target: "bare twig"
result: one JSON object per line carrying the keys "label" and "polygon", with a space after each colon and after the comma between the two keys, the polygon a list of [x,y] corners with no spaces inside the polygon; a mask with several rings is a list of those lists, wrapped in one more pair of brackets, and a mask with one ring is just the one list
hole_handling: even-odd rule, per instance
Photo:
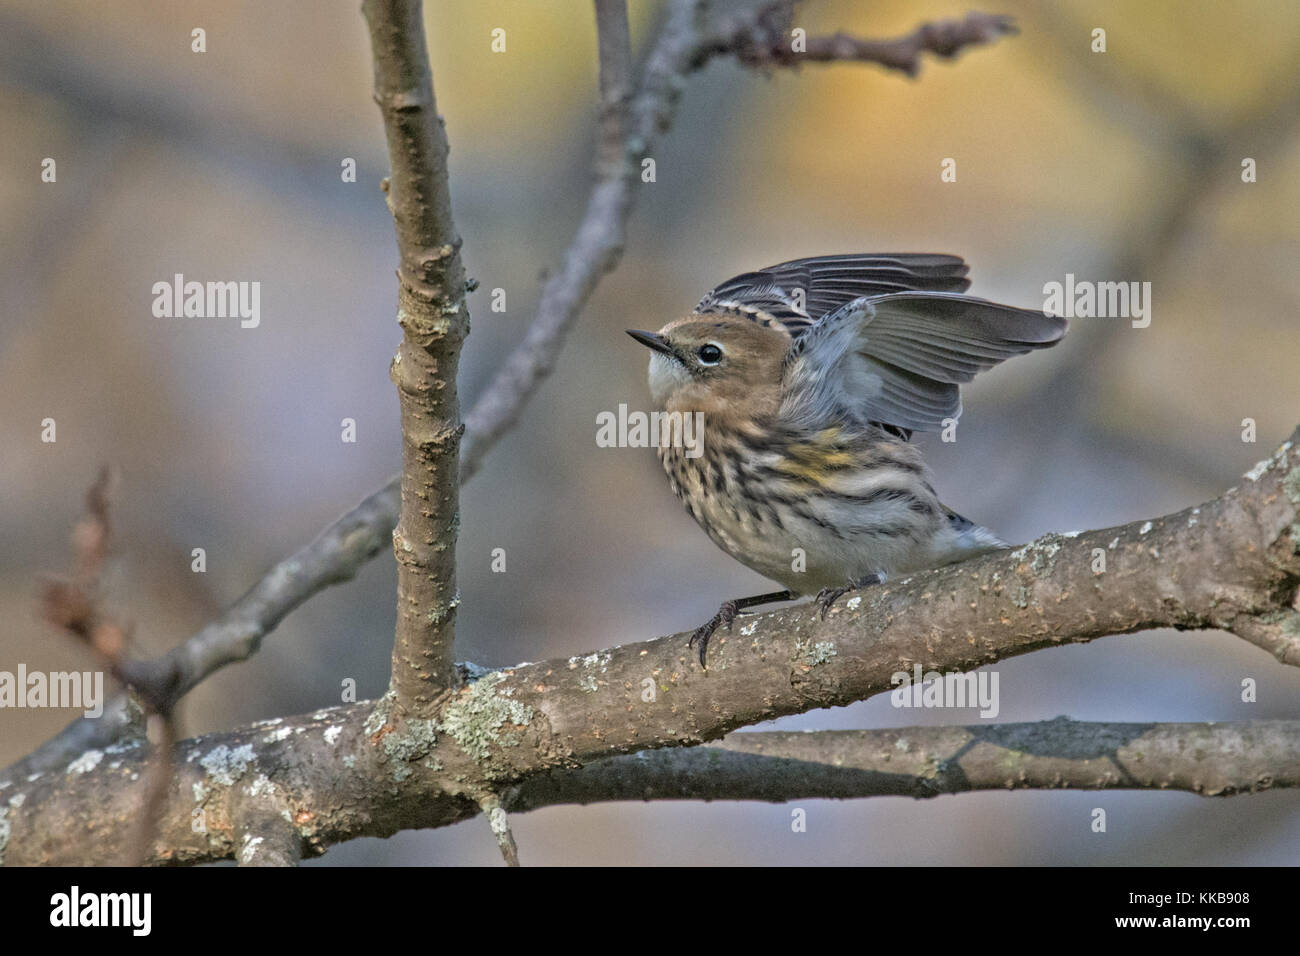
{"label": "bare twig", "polygon": [[[595,166],[596,177],[584,215],[559,271],[546,281],[536,315],[520,345],[513,350],[466,417],[467,432],[461,462],[462,480],[468,480],[478,469],[486,453],[517,420],[528,399],[553,369],[568,331],[603,275],[615,268],[624,246],[626,225],[634,199],[635,170],[631,156],[629,104],[633,89],[629,28],[624,0],[598,0],[595,7],[600,65],[600,107]],[[671,35],[666,31],[657,42],[656,50],[661,50]]]}
{"label": "bare twig", "polygon": [[792,34],[794,2],[777,0],[766,5],[746,11],[724,21],[701,41],[697,58],[691,65],[694,69],[716,55],[733,55],[744,65],[757,68],[796,67],[804,63],[858,62],[876,64],[914,77],[920,72],[923,52],[951,59],[968,47],[994,42],[1001,37],[1018,33],[1012,17],[972,12],[962,19],[923,23],[909,34],[890,39],[862,39],[840,31],[832,35],[795,38]]}
{"label": "bare twig", "polygon": [[[400,476],[331,524],[311,542],[277,564],[221,616],[163,656],[150,661],[123,661],[124,678],[161,704],[173,705],[205,678],[226,665],[246,659],[256,652],[264,638],[293,610],[324,588],[350,580],[364,564],[390,543],[400,498]],[[119,695],[108,702],[99,720],[78,718],[48,742],[10,767],[14,774],[24,776],[64,766],[74,755],[143,734],[141,709],[125,695]]]}
{"label": "bare twig", "polygon": [[520,867],[520,861],[517,847],[506,811],[503,807],[497,794],[489,792],[479,798],[479,805],[487,819],[507,867]]}
{"label": "bare twig", "polygon": [[114,678],[129,686],[143,706],[145,719],[158,739],[146,772],[147,783],[139,810],[133,817],[136,821],[134,838],[127,844],[125,862],[137,866],[152,857],[154,835],[172,773],[170,758],[176,735],[169,684],[165,681],[156,686],[135,686],[130,683],[127,650],[129,631],[104,610],[100,579],[111,547],[110,503],[116,479],[110,468],[104,468],[86,495],[86,515],[77,523],[72,536],[75,568],[69,577],[47,577],[42,587],[42,612],[47,621],[85,643],[104,661]]}
{"label": "bare twig", "polygon": [[466,280],[459,252],[461,242],[453,222],[447,171],[448,142],[434,97],[420,0],[366,0],[362,7],[370,32],[374,66],[375,99],[383,116],[392,171],[386,192],[396,228],[399,257],[399,321],[405,333],[389,371],[400,396],[403,455],[400,514],[392,540],[398,567],[397,621],[393,654],[392,685],[403,708],[412,713],[428,711],[437,694],[456,683],[453,644],[458,593],[456,588],[455,549],[459,520],[459,448],[462,431],[457,391],[457,369],[461,345],[470,328],[465,304]]}
{"label": "bare twig", "polygon": [[136,823],[136,834],[131,843],[130,865],[143,865],[152,859],[155,853],[154,843],[174,775],[172,757],[177,739],[176,721],[170,711],[165,713],[148,713],[146,725],[156,739],[151,751],[152,757],[146,772],[146,783],[142,797],[142,804]]}

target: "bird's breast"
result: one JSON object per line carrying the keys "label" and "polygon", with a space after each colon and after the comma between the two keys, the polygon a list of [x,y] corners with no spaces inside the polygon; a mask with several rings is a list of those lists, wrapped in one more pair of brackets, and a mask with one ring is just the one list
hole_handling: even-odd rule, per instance
{"label": "bird's breast", "polygon": [[660,447],[658,453],[672,489],[695,520],[719,547],[751,568],[803,594],[877,571],[890,572],[924,563],[928,545],[942,522],[941,508],[914,447],[893,441],[859,440],[833,426],[819,431],[782,429],[778,424],[751,423],[742,429],[707,428],[701,452],[694,458],[684,448]]}

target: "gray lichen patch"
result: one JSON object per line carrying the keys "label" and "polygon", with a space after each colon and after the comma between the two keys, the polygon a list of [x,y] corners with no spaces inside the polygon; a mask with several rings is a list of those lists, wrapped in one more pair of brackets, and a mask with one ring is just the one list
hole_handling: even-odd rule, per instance
{"label": "gray lichen patch", "polygon": [[1300,512],[1300,466],[1288,470],[1281,482],[1282,489],[1293,506]]}
{"label": "gray lichen patch", "polygon": [[240,863],[247,864],[253,860],[259,847],[263,842],[264,838],[259,836],[253,836],[249,834],[245,834],[243,838],[244,844],[240,852]]}
{"label": "gray lichen patch", "polygon": [[1281,628],[1284,633],[1296,641],[1300,642],[1300,613],[1293,611],[1288,611],[1281,623]]}
{"label": "gray lichen patch", "polygon": [[1300,452],[1295,463],[1288,464],[1287,453],[1290,446],[1289,441],[1279,451],[1278,456],[1284,471],[1281,479],[1280,486],[1293,508],[1296,519],[1290,526],[1289,531],[1294,549],[1300,553]]}
{"label": "gray lichen patch", "polygon": [[825,663],[838,654],[834,642],[824,641],[815,642],[810,640],[797,640],[795,646],[796,657],[799,662],[811,668]]}
{"label": "gray lichen patch", "polygon": [[94,770],[102,760],[104,756],[103,750],[92,749],[83,753],[68,765],[66,771],[67,775],[80,775]]}
{"label": "gray lichen patch", "polygon": [[232,786],[256,760],[252,745],[246,744],[233,749],[221,744],[200,758],[200,764],[215,783],[225,786]]}
{"label": "gray lichen patch", "polygon": [[503,673],[493,672],[472,683],[447,709],[443,716],[440,729],[454,738],[467,754],[479,760],[485,760],[490,756],[493,745],[516,746],[519,742],[518,732],[502,730],[507,726],[528,726],[535,715],[532,708],[513,698],[514,688],[501,686],[506,679]]}
{"label": "gray lichen patch", "polygon": [[268,777],[264,774],[258,774],[252,783],[245,788],[245,793],[251,797],[256,797],[273,794],[276,791],[274,785]]}
{"label": "gray lichen patch", "polygon": [[1287,456],[1292,447],[1291,441],[1285,441],[1270,458],[1262,460],[1245,473],[1243,477],[1252,482],[1256,482],[1266,474],[1272,468],[1279,467],[1285,471],[1289,468]]}
{"label": "gray lichen patch", "polygon": [[11,831],[11,825],[8,819],[8,807],[0,807],[0,865],[4,865],[4,858]]}
{"label": "gray lichen patch", "polygon": [[579,688],[587,693],[596,693],[599,688],[599,679],[597,674],[604,674],[608,665],[612,659],[612,654],[607,653],[596,653],[582,657],[571,657],[568,661],[569,670],[575,670],[581,668],[582,673],[579,678]]}
{"label": "gray lichen patch", "polygon": [[1056,556],[1061,550],[1060,535],[1048,535],[1041,539],[1023,546],[1011,553],[1011,557],[1018,562],[1028,562],[1033,573],[1040,577],[1051,573],[1054,569]]}
{"label": "gray lichen patch", "polygon": [[364,730],[368,735],[373,736],[377,734],[389,723],[396,700],[394,692],[389,691],[376,701],[373,709],[364,723]]}
{"label": "gray lichen patch", "polygon": [[405,721],[403,729],[385,735],[382,741],[382,746],[386,755],[392,762],[391,772],[395,781],[400,782],[408,778],[413,772],[407,764],[425,756],[436,745],[438,725],[432,720],[412,718]]}
{"label": "gray lichen patch", "polygon": [[1259,620],[1263,623],[1277,626],[1282,633],[1293,643],[1300,647],[1300,612],[1290,608],[1286,608],[1272,611],[1259,615]]}

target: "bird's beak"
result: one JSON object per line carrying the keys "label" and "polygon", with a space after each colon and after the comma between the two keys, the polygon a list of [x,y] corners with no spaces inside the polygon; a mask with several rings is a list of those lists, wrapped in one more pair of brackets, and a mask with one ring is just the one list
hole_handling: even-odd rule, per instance
{"label": "bird's beak", "polygon": [[640,343],[651,349],[671,356],[674,352],[665,339],[658,334],[640,330],[626,330],[627,334]]}

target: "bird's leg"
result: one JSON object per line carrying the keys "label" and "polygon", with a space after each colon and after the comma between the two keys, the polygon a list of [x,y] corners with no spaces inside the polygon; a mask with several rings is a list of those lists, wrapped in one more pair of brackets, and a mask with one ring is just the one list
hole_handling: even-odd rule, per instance
{"label": "bird's leg", "polygon": [[729,628],[737,615],[743,609],[769,603],[794,600],[797,596],[790,589],[753,596],[729,600],[722,603],[717,613],[707,622],[696,629],[688,643],[688,647],[698,645],[699,658],[702,668],[707,666],[705,660],[708,643],[713,633],[720,627]]}
{"label": "bird's leg", "polygon": [[821,609],[821,616],[823,620],[831,607],[838,598],[847,592],[883,582],[885,577],[878,573],[870,573],[860,578],[851,580],[844,586],[822,588],[816,597],[816,602]]}

